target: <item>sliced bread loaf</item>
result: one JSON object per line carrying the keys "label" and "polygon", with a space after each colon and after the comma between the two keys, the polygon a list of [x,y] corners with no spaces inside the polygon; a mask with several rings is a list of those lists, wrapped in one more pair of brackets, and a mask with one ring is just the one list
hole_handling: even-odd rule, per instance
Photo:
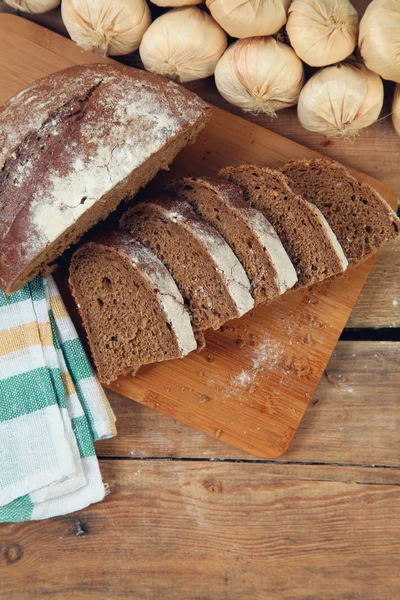
{"label": "sliced bread loaf", "polygon": [[222,236],[231,247],[242,264],[251,282],[251,291],[256,304],[271,300],[282,294],[288,289],[294,286],[297,281],[296,272],[273,227],[261,212],[248,206],[244,200],[241,188],[234,184],[221,179],[202,177],[189,177],[174,181],[168,188],[187,201],[199,216],[213,226]]}
{"label": "sliced bread loaf", "polygon": [[119,231],[105,235],[86,243],[74,253],[70,267],[70,285],[82,318],[99,378],[104,383],[108,383],[122,374],[136,370],[143,365],[184,356],[196,348],[196,343],[188,314],[181,295],[169,272],[152,251],[133,240],[128,232]]}
{"label": "sliced bread loaf", "polygon": [[216,329],[228,320],[243,315],[255,305],[250,292],[250,282],[242,266],[229,246],[215,229],[197,216],[189,204],[175,196],[166,195],[148,199],[129,209],[121,219],[121,226],[130,231],[133,237],[152,250],[169,270],[176,282],[192,315],[193,328],[197,332],[201,332],[211,327]]}
{"label": "sliced bread loaf", "polygon": [[282,172],[290,179],[295,190],[319,208],[335,233],[351,266],[356,265],[374,253],[382,246],[388,243],[397,237],[400,231],[400,220],[379,193],[366,183],[359,182],[345,167],[334,161],[323,158],[293,160],[283,167]]}
{"label": "sliced bread loaf", "polygon": [[162,168],[166,168],[180,150],[194,139],[207,120],[210,109],[200,98],[177,84],[153,74],[116,64],[93,64],[75,66],[46,77],[19,93],[0,108],[0,257],[0,288],[9,293],[16,291],[35,275],[42,271],[85,232],[115,209],[122,200],[131,197]]}
{"label": "sliced bread loaf", "polygon": [[294,193],[290,187],[288,179],[278,171],[253,165],[245,165],[236,167],[228,167],[221,170],[219,176],[240,186],[244,194],[244,198],[249,205],[263,212],[276,231],[297,272],[298,280],[297,287],[309,286],[344,271],[347,266],[347,261],[334,233],[319,210],[301,196]]}

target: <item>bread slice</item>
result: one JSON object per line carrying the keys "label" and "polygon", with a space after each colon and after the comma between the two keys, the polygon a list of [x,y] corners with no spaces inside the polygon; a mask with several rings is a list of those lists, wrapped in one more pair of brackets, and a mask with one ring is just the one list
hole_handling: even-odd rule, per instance
{"label": "bread slice", "polygon": [[204,177],[188,177],[172,182],[168,189],[188,201],[198,215],[217,229],[222,236],[231,247],[242,264],[251,282],[251,291],[256,304],[262,303],[274,299],[296,284],[297,278],[296,272],[273,227],[260,211],[249,207],[244,200],[241,188],[234,184],[221,179]]}
{"label": "bread slice", "polygon": [[263,212],[276,231],[297,272],[298,280],[297,287],[309,286],[342,272],[347,268],[347,261],[336,237],[321,213],[314,205],[305,200],[302,196],[295,194],[289,185],[289,180],[278,171],[253,165],[245,165],[236,167],[228,167],[221,170],[219,176],[240,186],[244,193],[244,198],[249,205]]}
{"label": "bread slice", "polygon": [[342,247],[350,265],[357,265],[374,253],[382,246],[392,241],[399,235],[400,227],[400,221],[394,212],[378,192],[366,183],[359,182],[345,167],[334,161],[323,158],[293,160],[283,167],[282,172],[290,179],[295,190],[319,208],[335,233]]}
{"label": "bread slice", "polygon": [[38,81],[8,101],[0,110],[0,207],[1,211],[0,234],[0,287],[8,294],[18,289],[55,259],[84,233],[114,210],[124,198],[130,198],[161,169],[167,167],[182,148],[193,141],[210,114],[210,109],[200,98],[177,84],[153,74],[116,64],[92,64],[71,67]]}
{"label": "bread slice", "polygon": [[143,365],[184,356],[196,348],[196,343],[188,314],[181,295],[173,279],[165,267],[152,252],[133,239],[127,232],[117,231],[97,238],[85,244],[74,253],[70,267],[70,285],[82,318],[99,378],[104,383],[108,383],[121,375],[131,371],[135,372]]}
{"label": "bread slice", "polygon": [[130,231],[133,237],[152,250],[169,270],[176,282],[192,315],[192,322],[195,332],[201,332],[209,328],[217,328],[230,319],[241,316],[255,305],[250,292],[250,283],[244,269],[231,249],[215,229],[197,216],[188,203],[171,194],[148,199],[129,209],[121,219],[121,226]]}

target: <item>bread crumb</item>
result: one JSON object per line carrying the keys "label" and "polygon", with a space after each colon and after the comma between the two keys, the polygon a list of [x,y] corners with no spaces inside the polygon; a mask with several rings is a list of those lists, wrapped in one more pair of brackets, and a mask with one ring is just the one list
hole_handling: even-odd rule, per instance
{"label": "bread crumb", "polygon": [[302,357],[300,356],[295,358],[293,362],[292,369],[296,376],[301,377],[307,377],[311,371],[307,357]]}
{"label": "bread crumb", "polygon": [[314,340],[312,335],[310,332],[306,332],[303,338],[299,339],[300,343],[306,346],[310,346],[314,344]]}
{"label": "bread crumb", "polygon": [[325,326],[324,324],[319,321],[318,320],[313,314],[309,314],[307,315],[306,316],[307,321],[308,319],[310,325],[313,327],[320,328],[324,328]]}
{"label": "bread crumb", "polygon": [[200,393],[197,394],[200,403],[204,403],[209,401],[210,399],[207,395]]}
{"label": "bread crumb", "polygon": [[329,373],[327,372],[329,371],[324,371],[324,374],[329,384],[333,387],[337,389],[341,389],[340,388],[339,384],[335,381],[333,379]]}
{"label": "bread crumb", "polygon": [[256,344],[258,337],[258,336],[254,334],[250,334],[250,345],[254,347]]}
{"label": "bread crumb", "polygon": [[245,346],[245,342],[243,338],[240,336],[239,335],[236,339],[235,344],[240,348],[244,347]]}

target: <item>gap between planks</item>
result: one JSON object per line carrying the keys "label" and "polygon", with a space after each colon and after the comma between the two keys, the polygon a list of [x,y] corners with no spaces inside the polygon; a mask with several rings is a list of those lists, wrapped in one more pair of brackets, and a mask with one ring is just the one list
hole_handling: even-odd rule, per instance
{"label": "gap between planks", "polygon": [[[225,458],[195,458],[151,457],[117,457],[97,456],[98,460],[106,464],[110,461],[127,461],[139,463],[186,463],[190,464],[194,463],[201,464],[205,467],[210,464],[218,463],[256,465],[277,465],[282,466],[282,476],[284,476],[285,468],[298,467],[325,467],[332,470],[332,477],[313,477],[311,481],[324,482],[341,483],[367,485],[377,485],[400,486],[400,476],[398,481],[379,481],[359,480],[347,478],[338,478],[333,476],[337,469],[347,469],[352,472],[355,470],[359,474],[363,473],[363,470],[368,470],[367,476],[371,469],[376,470],[387,470],[392,476],[392,471],[398,471],[400,474],[400,467],[393,465],[377,465],[351,463],[347,464],[341,463],[328,463],[313,461],[306,462],[302,461],[287,461],[281,460],[277,461],[262,459],[249,459],[241,458],[237,459]],[[303,481],[302,477],[293,477],[294,480]]]}
{"label": "gap between planks", "polygon": [[340,337],[340,341],[347,341],[354,342],[358,341],[373,342],[393,342],[395,343],[400,341],[400,327],[394,327],[361,328],[345,328]]}
{"label": "gap between planks", "polygon": [[386,465],[363,463],[347,463],[335,462],[313,461],[280,460],[256,458],[221,458],[213,457],[209,458],[197,457],[180,457],[158,456],[148,456],[144,457],[136,456],[107,456],[97,455],[98,460],[109,461],[107,460],[142,461],[183,462],[195,462],[199,463],[206,462],[228,463],[235,464],[243,463],[248,464],[269,464],[310,466],[327,466],[363,468],[396,469],[400,470],[400,466],[396,465]]}

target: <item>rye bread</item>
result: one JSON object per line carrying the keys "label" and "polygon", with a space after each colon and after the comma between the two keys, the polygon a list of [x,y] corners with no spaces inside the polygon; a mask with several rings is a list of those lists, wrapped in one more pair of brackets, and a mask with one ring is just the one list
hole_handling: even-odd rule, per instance
{"label": "rye bread", "polygon": [[107,383],[128,372],[135,372],[143,365],[184,356],[197,347],[188,313],[181,295],[169,272],[152,252],[133,239],[128,232],[115,231],[96,238],[82,245],[73,255],[70,267],[70,285],[81,315],[100,381]]}
{"label": "rye bread", "polygon": [[344,251],[350,265],[356,265],[375,253],[379,248],[398,237],[400,229],[400,221],[394,212],[378,192],[368,184],[359,182],[344,166],[334,161],[323,158],[293,160],[282,167],[282,172],[289,178],[294,189],[308,200],[318,207],[329,223]]}
{"label": "rye bread", "polygon": [[244,200],[241,188],[234,184],[219,178],[199,177],[187,177],[173,182],[168,186],[168,190],[178,195],[190,203],[197,214],[214,227],[231,247],[242,264],[251,282],[251,291],[256,304],[269,301],[279,296],[292,287],[297,281],[296,272],[273,227],[261,212],[248,206]]}
{"label": "rye bread", "polygon": [[241,316],[255,305],[250,292],[250,283],[242,266],[229,246],[215,229],[198,217],[188,203],[171,194],[150,198],[130,208],[123,216],[120,223],[122,228],[128,229],[135,239],[152,250],[169,270],[177,284],[192,316],[192,324],[196,333],[204,331],[209,328],[218,328],[228,320]]}
{"label": "rye bread", "polygon": [[335,236],[325,219],[317,208],[291,189],[288,179],[278,171],[264,167],[252,165],[245,165],[236,167],[228,167],[221,170],[219,176],[240,186],[249,205],[261,211],[271,223],[278,235],[296,270],[299,281],[295,287],[306,287],[343,272],[347,267],[347,261]]}
{"label": "rye bread", "polygon": [[211,109],[197,96],[175,83],[153,74],[120,65],[92,64],[71,67],[38,81],[9,100],[0,110],[0,257],[0,287],[7,293],[17,290],[39,272],[43,271],[70,245],[95,224],[109,215],[123,199],[131,197],[162,168],[167,168],[178,152],[194,139],[207,120]]}

